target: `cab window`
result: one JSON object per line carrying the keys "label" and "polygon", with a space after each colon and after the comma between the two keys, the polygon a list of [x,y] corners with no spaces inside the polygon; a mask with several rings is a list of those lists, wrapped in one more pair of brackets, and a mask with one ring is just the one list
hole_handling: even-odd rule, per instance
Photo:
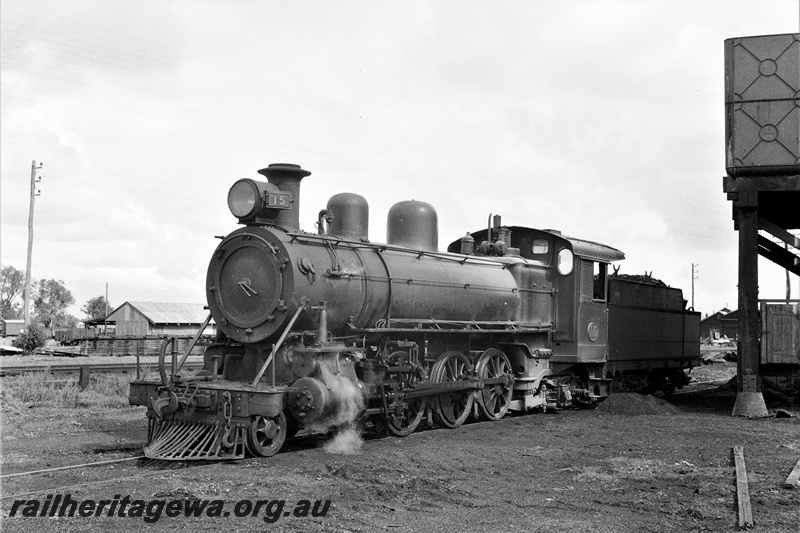
{"label": "cab window", "polygon": [[535,238],[532,242],[532,253],[535,255],[545,254],[549,253],[549,240],[542,238]]}
{"label": "cab window", "polygon": [[607,301],[607,296],[606,292],[607,288],[607,269],[608,265],[605,263],[594,262],[593,291],[593,300]]}
{"label": "cab window", "polygon": [[559,273],[564,276],[571,274],[574,266],[574,255],[572,251],[567,248],[563,248],[558,252],[557,257],[557,269]]}

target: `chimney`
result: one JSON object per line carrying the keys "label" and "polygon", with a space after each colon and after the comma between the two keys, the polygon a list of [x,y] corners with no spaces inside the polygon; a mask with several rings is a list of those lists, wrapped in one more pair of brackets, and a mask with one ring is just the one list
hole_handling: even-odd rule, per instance
{"label": "chimney", "polygon": [[292,198],[292,204],[290,209],[279,210],[274,223],[290,232],[296,232],[300,230],[299,225],[300,181],[305,177],[311,174],[311,172],[303,169],[298,165],[285,163],[270,164],[267,168],[259,170],[258,173],[266,177],[268,181],[278,187],[281,191],[290,193]]}

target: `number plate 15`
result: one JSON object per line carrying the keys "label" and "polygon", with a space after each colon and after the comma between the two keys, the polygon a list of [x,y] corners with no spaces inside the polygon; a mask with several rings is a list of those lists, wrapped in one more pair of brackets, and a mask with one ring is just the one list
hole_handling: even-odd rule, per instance
{"label": "number plate 15", "polygon": [[270,192],[265,194],[265,198],[268,208],[287,209],[291,209],[291,193],[285,192]]}

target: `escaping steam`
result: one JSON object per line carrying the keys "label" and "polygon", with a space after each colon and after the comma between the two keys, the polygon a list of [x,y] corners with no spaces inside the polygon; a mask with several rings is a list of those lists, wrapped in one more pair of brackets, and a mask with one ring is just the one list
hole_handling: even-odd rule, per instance
{"label": "escaping steam", "polygon": [[360,431],[353,427],[347,427],[337,432],[333,439],[327,442],[323,447],[324,451],[329,454],[348,455],[354,455],[360,453],[364,442]]}
{"label": "escaping steam", "polygon": [[365,408],[362,392],[355,383],[343,375],[334,374],[323,364],[320,368],[322,381],[327,384],[329,388],[331,408],[331,415],[314,424],[311,429],[315,431],[328,432],[335,432],[333,439],[326,443],[323,448],[327,453],[348,455],[360,453],[363,442],[362,435],[357,423]]}

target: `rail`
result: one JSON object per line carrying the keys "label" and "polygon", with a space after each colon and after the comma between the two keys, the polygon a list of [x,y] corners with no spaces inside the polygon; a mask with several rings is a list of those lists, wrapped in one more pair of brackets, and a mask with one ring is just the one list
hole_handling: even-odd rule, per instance
{"label": "rail", "polygon": [[[132,371],[137,369],[137,363],[119,362],[112,363],[86,364],[67,364],[51,365],[38,363],[34,364],[0,368],[0,377],[21,374],[31,372],[38,372],[47,371],[53,374],[79,374],[82,369],[87,369],[91,372],[119,372]],[[199,369],[203,367],[203,361],[188,361],[183,368]]]}

